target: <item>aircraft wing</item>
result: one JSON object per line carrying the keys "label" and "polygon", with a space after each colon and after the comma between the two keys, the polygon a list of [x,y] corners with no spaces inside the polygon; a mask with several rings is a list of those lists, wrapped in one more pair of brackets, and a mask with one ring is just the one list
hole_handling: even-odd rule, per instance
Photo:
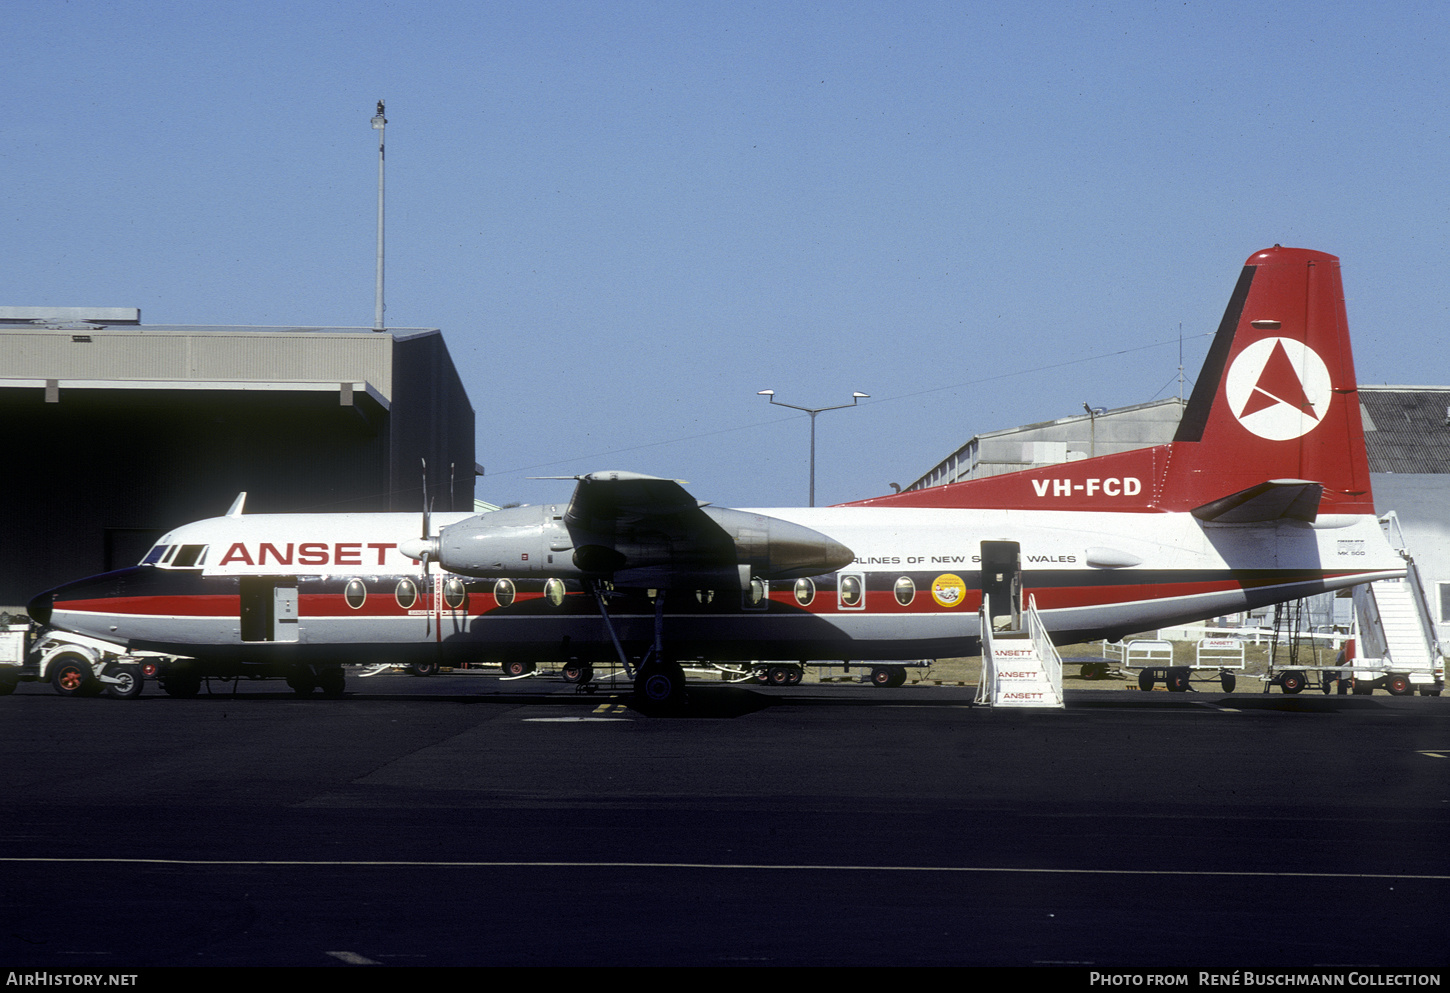
{"label": "aircraft wing", "polygon": [[563,519],[571,531],[577,528],[591,533],[608,534],[693,513],[705,505],[686,492],[680,481],[630,472],[610,471],[576,476],[577,485]]}
{"label": "aircraft wing", "polygon": [[627,472],[599,472],[581,476],[562,520],[575,546],[575,561],[581,568],[614,573],[627,569],[637,582],[649,581],[667,584],[667,576],[676,569],[687,573],[724,568],[734,572],[740,559],[735,536],[720,524],[718,511],[710,513],[682,487],[680,481]]}
{"label": "aircraft wing", "polygon": [[608,578],[620,585],[666,588],[705,585],[715,589],[749,585],[752,576],[783,579],[835,570],[854,560],[850,549],[826,535],[788,521],[746,511],[713,507],[692,497],[678,481],[629,472],[598,472],[576,477],[576,488],[564,514],[556,516],[542,507],[511,508],[468,519],[444,529],[436,544],[444,567],[468,575],[513,575],[521,572]]}

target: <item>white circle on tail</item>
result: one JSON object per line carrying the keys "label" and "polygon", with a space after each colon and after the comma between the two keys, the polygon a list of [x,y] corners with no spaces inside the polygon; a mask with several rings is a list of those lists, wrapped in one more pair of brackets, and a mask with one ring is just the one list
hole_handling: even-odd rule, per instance
{"label": "white circle on tail", "polygon": [[1272,337],[1253,342],[1235,357],[1226,377],[1225,392],[1230,411],[1244,428],[1262,438],[1273,441],[1291,440],[1305,435],[1319,424],[1328,411],[1332,397],[1332,387],[1328,368],[1318,354],[1305,343],[1292,338]]}

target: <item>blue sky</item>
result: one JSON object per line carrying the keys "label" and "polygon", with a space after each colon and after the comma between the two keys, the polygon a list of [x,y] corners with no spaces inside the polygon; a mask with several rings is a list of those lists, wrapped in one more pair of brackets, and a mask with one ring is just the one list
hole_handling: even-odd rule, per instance
{"label": "blue sky", "polygon": [[620,468],[685,479],[696,497],[735,507],[805,503],[809,420],[755,395],[770,387],[783,402],[824,407],[865,391],[872,400],[818,417],[817,503],[867,498],[914,479],[974,433],[1175,395],[1180,324],[1187,376],[1194,377],[1245,257],[1276,242],[1341,255],[1360,382],[1447,384],[1447,184],[1450,6],[1442,3],[715,3],[11,2],[7,7],[7,95],[0,144],[5,229],[0,304],[141,307],[145,323],[372,325],[377,134],[368,125],[378,98],[388,105],[387,324],[442,328],[478,415],[479,496],[496,502],[564,499],[569,484],[525,478]]}

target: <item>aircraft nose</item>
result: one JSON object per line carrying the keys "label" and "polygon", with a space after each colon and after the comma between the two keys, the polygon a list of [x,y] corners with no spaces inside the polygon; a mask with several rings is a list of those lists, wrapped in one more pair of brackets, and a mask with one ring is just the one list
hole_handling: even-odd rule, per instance
{"label": "aircraft nose", "polygon": [[27,605],[27,614],[37,623],[43,625],[49,624],[52,614],[54,598],[52,591],[46,591],[32,598]]}

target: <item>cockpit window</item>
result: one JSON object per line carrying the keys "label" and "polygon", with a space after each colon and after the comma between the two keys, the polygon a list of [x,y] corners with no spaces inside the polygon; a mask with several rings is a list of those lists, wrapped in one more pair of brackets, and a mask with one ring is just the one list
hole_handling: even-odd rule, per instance
{"label": "cockpit window", "polygon": [[153,565],[160,561],[162,557],[169,547],[165,543],[161,543],[152,548],[143,559],[140,564],[143,565]]}
{"label": "cockpit window", "polygon": [[171,568],[200,568],[204,563],[205,553],[208,546],[204,545],[182,545],[170,562]]}

